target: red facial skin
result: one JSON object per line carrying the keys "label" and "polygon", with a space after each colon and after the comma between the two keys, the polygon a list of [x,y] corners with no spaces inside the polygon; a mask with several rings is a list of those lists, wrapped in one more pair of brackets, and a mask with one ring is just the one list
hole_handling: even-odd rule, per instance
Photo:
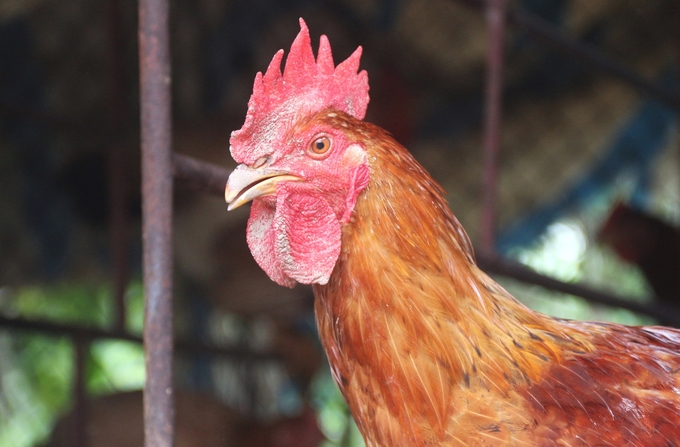
{"label": "red facial skin", "polygon": [[[326,284],[340,252],[341,236],[341,225],[347,222],[351,215],[358,196],[368,183],[369,176],[365,150],[340,130],[344,121],[339,112],[332,110],[320,112],[299,123],[289,131],[288,144],[283,158],[269,157],[262,167],[294,175],[300,180],[278,182],[275,194],[254,199],[247,234],[248,242],[255,258],[272,279],[281,285],[292,286],[297,282],[308,284],[315,283]],[[316,146],[320,140],[327,144],[324,152],[319,154]]]}

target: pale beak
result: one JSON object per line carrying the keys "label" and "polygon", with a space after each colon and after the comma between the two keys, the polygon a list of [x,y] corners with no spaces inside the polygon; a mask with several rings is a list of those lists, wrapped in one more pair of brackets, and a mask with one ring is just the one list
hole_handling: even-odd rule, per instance
{"label": "pale beak", "polygon": [[228,204],[228,210],[232,210],[241,206],[258,197],[274,194],[276,191],[276,185],[281,181],[298,181],[302,179],[284,172],[266,169],[253,169],[241,163],[230,175],[225,190],[225,199]]}

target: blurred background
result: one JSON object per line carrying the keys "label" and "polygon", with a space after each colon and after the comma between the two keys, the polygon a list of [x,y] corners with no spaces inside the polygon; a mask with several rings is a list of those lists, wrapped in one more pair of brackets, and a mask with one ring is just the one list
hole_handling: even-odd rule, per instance
{"label": "blurred background", "polygon": [[[2,0],[0,8],[0,447],[57,446],[141,446],[144,360],[140,338],[142,327],[137,3],[129,0]],[[511,19],[504,37],[505,60],[495,252],[563,283],[577,284],[636,303],[635,310],[661,305],[669,319],[679,321],[680,275],[680,147],[677,112],[679,107],[677,60],[680,56],[680,3],[674,0],[508,0]],[[477,245],[480,241],[484,184],[483,147],[484,90],[489,39],[481,0],[171,0],[171,27],[174,151],[231,169],[234,165],[228,153],[230,131],[242,126],[255,72],[264,71],[277,49],[288,49],[304,16],[316,47],[320,34],[328,34],[337,64],[361,44],[365,48],[361,66],[369,72],[371,101],[366,119],[392,132],[446,189],[450,206]],[[176,446],[357,446],[364,445],[330,376],[315,330],[311,289],[299,286],[291,290],[275,286],[255,264],[244,242],[247,207],[228,213],[223,201],[176,182],[174,220],[176,337],[184,343],[177,353],[174,375],[177,387]],[[508,277],[493,275],[519,299],[534,309],[559,317],[654,325],[659,320],[621,307],[594,305],[583,299]],[[578,56],[584,47],[597,61]]]}

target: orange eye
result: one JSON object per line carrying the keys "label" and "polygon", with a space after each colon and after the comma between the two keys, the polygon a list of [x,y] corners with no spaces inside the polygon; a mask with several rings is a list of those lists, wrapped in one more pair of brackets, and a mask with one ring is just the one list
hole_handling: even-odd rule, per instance
{"label": "orange eye", "polygon": [[311,144],[310,148],[313,153],[319,155],[324,154],[330,149],[331,145],[331,140],[326,136],[320,136],[314,140]]}

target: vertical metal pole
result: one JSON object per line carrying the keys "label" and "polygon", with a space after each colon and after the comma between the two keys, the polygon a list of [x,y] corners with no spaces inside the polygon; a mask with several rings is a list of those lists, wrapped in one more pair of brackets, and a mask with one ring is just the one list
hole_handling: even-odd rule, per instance
{"label": "vertical metal pole", "polygon": [[110,204],[109,209],[110,243],[113,260],[113,274],[114,282],[113,286],[114,300],[114,329],[118,331],[124,331],[126,324],[126,303],[125,298],[129,277],[129,249],[130,243],[128,186],[125,181],[125,167],[121,144],[115,144],[110,147],[108,161],[109,191]]}
{"label": "vertical metal pole", "polygon": [[503,73],[503,49],[505,37],[505,14],[506,0],[487,0],[486,7],[486,16],[488,29],[489,45],[487,60],[488,68],[486,84],[485,125],[484,158],[484,192],[482,218],[481,247],[488,254],[493,254],[495,250],[495,238],[497,218],[496,209],[498,174],[498,155],[500,150],[501,136]]}
{"label": "vertical metal pole", "polygon": [[88,442],[87,430],[88,424],[87,397],[86,386],[86,367],[87,353],[89,349],[89,342],[82,337],[78,336],[72,338],[74,348],[74,406],[73,410],[74,418],[74,447],[88,447]]}
{"label": "vertical metal pole", "polygon": [[114,328],[119,331],[125,331],[126,313],[125,295],[129,279],[130,230],[129,213],[129,187],[125,178],[125,157],[123,151],[127,150],[120,137],[122,133],[125,116],[125,92],[122,55],[123,39],[121,33],[121,22],[119,0],[108,0],[109,37],[108,68],[110,75],[109,95],[108,102],[112,140],[108,149],[109,207],[109,219],[110,245],[113,259],[114,297]]}
{"label": "vertical metal pole", "polygon": [[172,221],[171,112],[169,30],[169,0],[139,0],[140,87],[141,101],[142,184],[143,216],[143,259],[145,306],[144,337],[147,376],[144,394],[145,447],[172,447],[174,414],[172,379]]}
{"label": "vertical metal pole", "polygon": [[[677,26],[675,35],[676,39],[676,59],[675,64],[676,82],[680,85],[680,66],[680,0],[676,0],[676,8],[675,12],[676,16],[676,26]],[[680,116],[678,116],[678,110],[676,107],[676,135],[680,129]],[[675,90],[677,91],[677,87]],[[680,168],[680,166],[677,167]]]}

